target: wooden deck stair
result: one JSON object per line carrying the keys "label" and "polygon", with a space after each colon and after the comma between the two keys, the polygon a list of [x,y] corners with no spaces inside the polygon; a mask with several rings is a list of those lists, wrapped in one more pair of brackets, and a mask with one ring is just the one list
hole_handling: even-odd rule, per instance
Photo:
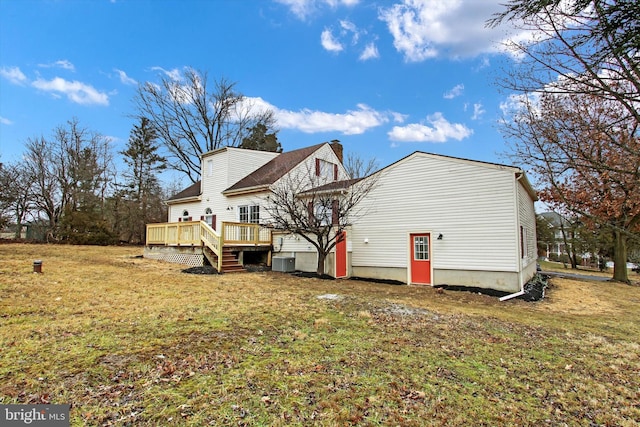
{"label": "wooden deck stair", "polygon": [[[237,252],[232,247],[225,246],[223,249],[221,268],[220,273],[228,273],[241,272],[246,271],[242,264],[238,262]],[[205,245],[203,249],[204,249],[204,255],[209,261],[211,265],[216,266],[217,264],[217,255],[210,249]]]}
{"label": "wooden deck stair", "polygon": [[[258,224],[235,222],[222,222],[220,234],[204,221],[180,221],[172,223],[147,224],[147,233],[146,246],[152,246],[161,245],[165,246],[202,247],[204,255],[211,265],[222,273],[226,273],[246,271],[242,264],[238,260],[238,253],[244,253],[258,249],[270,251],[272,247],[271,229]],[[221,260],[217,257],[221,253]]]}

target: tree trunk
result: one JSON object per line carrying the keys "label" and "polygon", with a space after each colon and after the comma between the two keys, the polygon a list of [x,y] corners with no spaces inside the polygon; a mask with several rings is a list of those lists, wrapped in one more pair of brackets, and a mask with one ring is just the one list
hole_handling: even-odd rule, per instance
{"label": "tree trunk", "polygon": [[317,272],[318,276],[323,276],[325,273],[325,265],[326,253],[322,252],[323,251],[318,250],[318,258],[317,269],[316,274]]}
{"label": "tree trunk", "polygon": [[630,283],[627,270],[627,236],[616,230],[614,233],[614,251],[613,255],[614,261],[614,271],[613,280],[626,283]]}

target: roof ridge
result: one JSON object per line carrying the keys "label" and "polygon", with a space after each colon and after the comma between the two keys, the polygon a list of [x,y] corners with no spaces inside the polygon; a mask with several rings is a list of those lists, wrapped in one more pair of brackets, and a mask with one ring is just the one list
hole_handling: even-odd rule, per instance
{"label": "roof ridge", "polygon": [[242,178],[234,184],[223,191],[223,193],[250,188],[267,186],[275,182],[299,164],[312,153],[328,142],[324,142],[318,144],[286,152],[281,153],[254,171]]}

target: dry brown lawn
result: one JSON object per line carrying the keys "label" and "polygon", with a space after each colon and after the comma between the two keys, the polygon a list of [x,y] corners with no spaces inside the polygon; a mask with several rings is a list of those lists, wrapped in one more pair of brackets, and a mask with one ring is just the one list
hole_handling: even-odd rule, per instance
{"label": "dry brown lawn", "polygon": [[[0,244],[0,403],[71,403],[72,425],[416,425],[534,425],[635,426],[640,418],[640,287],[614,283],[553,279],[544,301],[531,304],[517,299],[499,303],[497,298],[471,293],[353,281],[318,280],[271,272],[218,275],[194,275],[182,273],[183,266],[139,258],[142,248]],[[43,274],[33,273],[33,260],[43,260]]]}

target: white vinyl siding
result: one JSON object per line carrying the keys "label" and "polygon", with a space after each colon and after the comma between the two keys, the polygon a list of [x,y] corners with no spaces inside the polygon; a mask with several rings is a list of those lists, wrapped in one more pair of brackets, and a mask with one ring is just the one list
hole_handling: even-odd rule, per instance
{"label": "white vinyl siding", "polygon": [[353,245],[353,266],[408,267],[408,235],[412,232],[430,232],[434,235],[443,234],[443,240],[432,240],[432,261],[434,269],[452,269],[502,271],[512,272],[518,269],[519,242],[514,237],[517,224],[515,212],[514,169],[416,153],[382,171],[378,185],[365,200],[362,205],[366,213],[354,222],[352,238]]}
{"label": "white vinyl siding", "polygon": [[207,165],[209,161],[213,161],[212,174],[203,176],[203,193],[201,197],[202,201],[199,209],[203,211],[197,213],[197,218],[204,214],[204,209],[209,206],[212,210],[212,214],[216,215],[217,230],[223,221],[232,222],[238,221],[237,207],[241,205],[258,205],[254,198],[248,199],[227,198],[222,192],[278,155],[277,153],[265,152],[228,147],[204,155],[203,166]]}
{"label": "white vinyl siding", "polygon": [[201,206],[199,202],[192,202],[186,203],[173,205],[169,205],[168,220],[170,222],[175,222],[182,221],[184,210],[188,211],[193,220],[199,220],[200,216],[199,212]]}
{"label": "white vinyl siding", "polygon": [[524,239],[522,243],[523,250],[522,259],[522,265],[525,266],[535,261],[537,257],[536,227],[535,220],[535,212],[533,202],[530,195],[520,183],[518,183],[518,214],[521,228]]}
{"label": "white vinyl siding", "polygon": [[338,171],[337,176],[338,180],[344,180],[350,178],[346,170],[343,165],[339,163],[332,148],[328,145],[324,145],[295,167],[286,175],[279,180],[273,185],[278,186],[293,180],[299,187],[300,191],[307,189],[313,186],[320,186],[334,181],[334,170],[328,177],[316,176],[316,162],[319,158],[321,164],[323,160],[332,165],[332,169],[336,164]]}

